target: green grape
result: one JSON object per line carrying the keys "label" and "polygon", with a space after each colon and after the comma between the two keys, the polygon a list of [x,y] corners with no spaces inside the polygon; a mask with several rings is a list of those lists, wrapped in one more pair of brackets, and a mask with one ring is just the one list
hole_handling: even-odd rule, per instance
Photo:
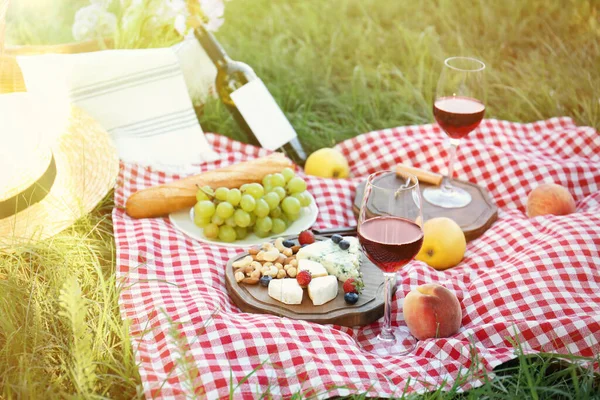
{"label": "green grape", "polygon": [[251,212],[255,209],[256,205],[256,200],[252,196],[248,194],[244,194],[241,198],[240,203],[241,208],[245,211],[247,212]]}
{"label": "green grape", "polygon": [[271,178],[271,182],[272,186],[277,187],[284,187],[286,182],[284,176],[280,173],[275,173],[277,174],[273,174]]}
{"label": "green grape", "polygon": [[201,189],[198,189],[196,193],[196,198],[197,202],[203,201],[205,200],[209,200],[209,198],[207,194]]}
{"label": "green grape", "polygon": [[270,185],[265,185],[263,188],[265,193],[267,193],[271,192],[274,188],[273,186],[269,184]]}
{"label": "green grape", "polygon": [[211,222],[216,225],[219,226],[225,223],[225,219],[222,218],[216,214],[214,214],[211,219]]}
{"label": "green grape", "polygon": [[250,222],[249,226],[254,226],[257,219],[257,216],[253,213],[249,213],[250,217]]}
{"label": "green grape", "polygon": [[271,180],[272,174],[267,174],[262,180],[262,184],[264,187],[268,186],[272,186],[270,182],[271,182]]}
{"label": "green grape", "polygon": [[262,238],[268,237],[270,234],[269,232],[265,232],[260,230],[261,229],[256,229],[256,226],[253,231],[253,232],[257,237]]}
{"label": "green grape", "polygon": [[226,201],[233,205],[233,206],[237,206],[240,203],[242,195],[240,190],[238,189],[232,189],[227,193],[226,200]]}
{"label": "green grape", "polygon": [[300,213],[295,214],[291,214],[285,213],[285,215],[287,218],[290,224],[300,218]]}
{"label": "green grape", "polygon": [[270,210],[268,203],[263,199],[258,199],[256,202],[256,206],[254,210],[254,214],[255,213],[257,217],[265,217],[269,214]]}
{"label": "green grape", "polygon": [[286,230],[287,228],[286,224],[282,219],[278,218],[274,218],[273,220],[272,218],[272,232],[275,234],[280,234]]}
{"label": "green grape", "polygon": [[266,217],[259,218],[257,219],[255,227],[259,230],[265,232],[270,232],[272,228],[273,225],[272,220],[270,217],[266,216]]}
{"label": "green grape", "polygon": [[194,213],[195,217],[204,218],[208,218],[213,217],[211,216],[215,214],[215,206],[213,202],[209,200],[205,200],[198,202],[194,207]]}
{"label": "green grape", "polygon": [[218,238],[223,241],[226,242],[234,242],[236,239],[236,231],[231,227],[227,225],[224,225],[219,228]]}
{"label": "green grape", "polygon": [[248,234],[248,232],[246,228],[244,227],[239,227],[239,226],[234,228],[235,230],[237,239],[242,240],[246,238]]}
{"label": "green grape", "polygon": [[299,214],[299,213],[301,209],[301,204],[299,200],[297,198],[293,197],[286,197],[282,202],[281,209],[287,214]]}
{"label": "green grape", "polygon": [[243,193],[247,190],[248,184],[244,184],[240,187],[240,191]]}
{"label": "green grape", "polygon": [[233,215],[232,215],[225,220],[225,224],[228,226],[235,228],[237,225],[235,221],[235,219]]}
{"label": "green grape", "polygon": [[277,217],[281,216],[282,212],[281,208],[278,206],[270,212],[269,216],[273,218],[279,218]]}
{"label": "green grape", "polygon": [[216,214],[220,216],[221,218],[226,219],[233,215],[234,211],[234,206],[227,202],[222,202],[221,204],[220,202],[216,208]]}
{"label": "green grape", "polygon": [[286,227],[288,227],[292,224],[291,223],[285,213],[283,213],[277,218],[283,221],[286,225]]}
{"label": "green grape", "polygon": [[[279,186],[272,189],[272,192],[276,193],[279,197],[280,201],[282,201],[286,196],[286,192],[285,188]],[[270,190],[269,192],[271,192]]]}
{"label": "green grape", "polygon": [[219,226],[215,224],[212,223],[205,226],[203,232],[206,238],[213,239],[218,237],[219,231]]}
{"label": "green grape", "polygon": [[287,184],[287,188],[290,193],[300,193],[306,190],[307,186],[305,181],[301,178],[297,177],[293,177]]}
{"label": "green grape", "polygon": [[264,189],[262,185],[257,183],[250,183],[252,184],[248,184],[248,186],[246,190],[247,193],[256,199],[260,199],[264,194]]}
{"label": "green grape", "polygon": [[215,194],[213,190],[210,186],[206,185],[200,188],[200,190],[201,190],[210,197],[214,197],[214,193]]}
{"label": "green grape", "polygon": [[226,201],[228,192],[230,190],[224,187],[219,187],[221,188],[216,189],[215,194],[215,198],[222,201]]}
{"label": "green grape", "polygon": [[199,217],[195,215],[194,216],[194,222],[196,226],[200,227],[204,227],[212,222],[210,217]]}
{"label": "green grape", "polygon": [[234,214],[234,219],[237,226],[244,228],[249,226],[251,221],[250,214],[247,212],[241,209],[237,209]]}
{"label": "green grape", "polygon": [[288,167],[286,168],[284,168],[281,173],[284,177],[286,183],[290,181],[295,175],[294,170]]}
{"label": "green grape", "polygon": [[302,207],[306,207],[310,205],[312,201],[312,200],[308,192],[304,191],[305,192],[298,193],[294,193],[292,196],[300,201]]}
{"label": "green grape", "polygon": [[279,204],[280,203],[280,199],[278,194],[274,192],[270,192],[263,196],[264,201],[266,201],[269,206],[269,209],[272,210],[276,208]]}

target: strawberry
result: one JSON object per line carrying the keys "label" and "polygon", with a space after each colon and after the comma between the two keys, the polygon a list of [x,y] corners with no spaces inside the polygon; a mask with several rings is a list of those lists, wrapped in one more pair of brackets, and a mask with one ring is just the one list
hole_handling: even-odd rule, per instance
{"label": "strawberry", "polygon": [[360,294],[364,286],[364,284],[361,280],[354,278],[349,278],[344,282],[343,287],[344,293],[355,293]]}
{"label": "strawberry", "polygon": [[308,230],[304,230],[306,231],[303,231],[299,234],[298,239],[300,245],[311,244],[315,242],[315,238],[313,233]]}
{"label": "strawberry", "polygon": [[298,273],[296,277],[298,284],[303,288],[308,286],[312,279],[311,272],[307,270],[303,270],[299,272]]}

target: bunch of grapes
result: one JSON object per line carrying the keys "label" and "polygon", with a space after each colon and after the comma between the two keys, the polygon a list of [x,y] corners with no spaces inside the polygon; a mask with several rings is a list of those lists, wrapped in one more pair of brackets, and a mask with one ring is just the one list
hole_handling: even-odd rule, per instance
{"label": "bunch of grapes", "polygon": [[194,208],[194,223],[203,230],[204,236],[210,239],[218,239],[224,242],[232,242],[243,239],[251,232],[262,238],[275,234],[281,234],[296,220],[300,217],[302,207],[309,206],[312,200],[311,196],[306,192],[306,183],[301,177],[296,177],[293,170],[286,167],[281,173],[269,174],[263,178],[262,184],[256,183],[245,184],[238,188],[230,189],[222,187],[213,190],[210,186],[205,186],[199,189],[196,196],[197,202]]}

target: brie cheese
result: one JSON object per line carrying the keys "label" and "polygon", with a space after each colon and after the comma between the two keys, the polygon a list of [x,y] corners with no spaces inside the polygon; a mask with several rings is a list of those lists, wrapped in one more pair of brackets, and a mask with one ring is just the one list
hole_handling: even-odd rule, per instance
{"label": "brie cheese", "polygon": [[268,288],[268,295],[276,300],[286,304],[301,304],[303,296],[303,291],[296,279],[287,278],[285,279],[274,279],[270,281]]}
{"label": "brie cheese", "polygon": [[308,286],[308,294],[312,301],[315,306],[324,304],[332,300],[337,296],[338,292],[338,279],[334,276],[326,276],[312,279]]}
{"label": "brie cheese", "polygon": [[328,274],[327,270],[325,269],[323,265],[318,262],[307,259],[299,259],[298,262],[298,271],[308,270],[310,272],[313,279],[319,277],[327,276]]}

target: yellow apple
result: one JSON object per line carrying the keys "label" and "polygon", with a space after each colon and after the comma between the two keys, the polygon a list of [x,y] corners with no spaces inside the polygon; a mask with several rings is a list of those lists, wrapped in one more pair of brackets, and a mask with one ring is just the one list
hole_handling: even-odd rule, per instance
{"label": "yellow apple", "polygon": [[328,178],[345,178],[349,176],[349,168],[348,163],[344,156],[337,150],[332,148],[323,148],[316,151],[309,156],[305,164],[305,173],[309,175]]}
{"label": "yellow apple", "polygon": [[430,266],[438,270],[442,270],[456,266],[463,258],[466,248],[466,239],[460,227],[456,222],[449,218],[443,217],[440,217],[427,220],[423,226],[424,238],[422,246],[415,259],[425,262]]}

